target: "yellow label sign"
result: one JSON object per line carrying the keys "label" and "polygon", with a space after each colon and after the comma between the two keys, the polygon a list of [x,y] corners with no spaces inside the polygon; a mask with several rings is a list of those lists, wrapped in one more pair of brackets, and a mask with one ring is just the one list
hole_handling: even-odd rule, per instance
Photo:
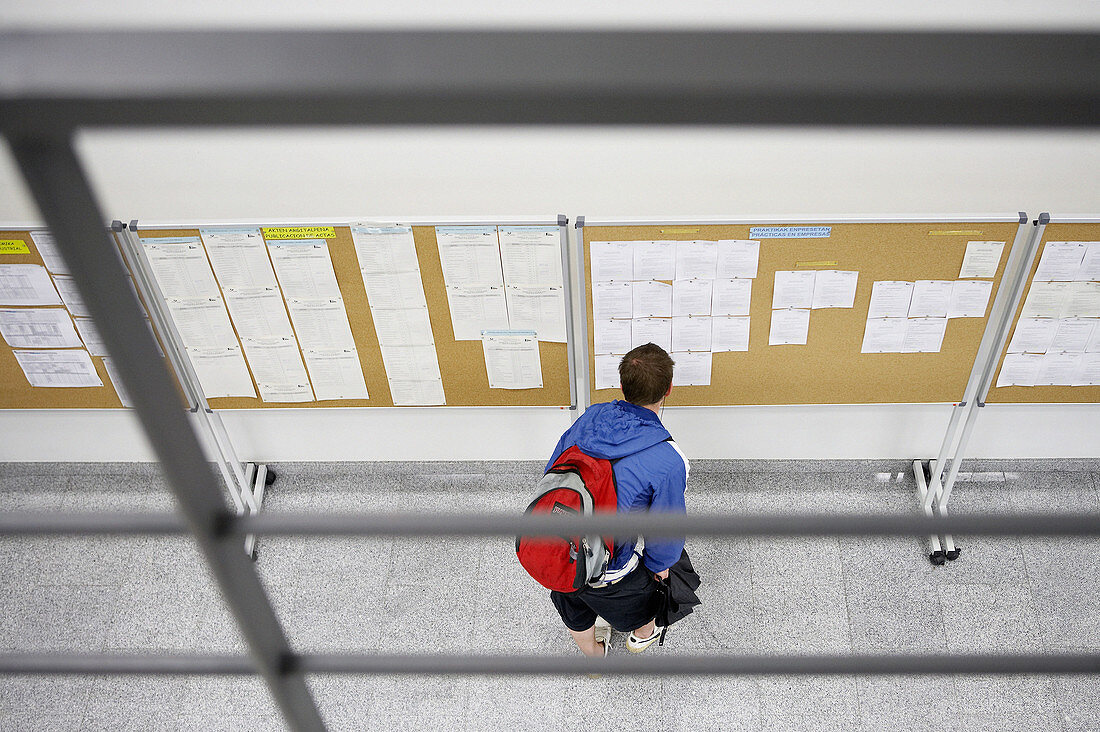
{"label": "yellow label sign", "polygon": [[929,232],[929,236],[979,236],[983,233],[979,230],[934,230]]}
{"label": "yellow label sign", "polygon": [[699,228],[690,228],[680,227],[678,228],[672,228],[662,229],[660,233],[667,234],[694,234],[699,232]]}
{"label": "yellow label sign", "polygon": [[318,227],[280,227],[262,228],[263,237],[268,240],[289,240],[312,239],[332,239],[336,237],[335,228],[330,226],[320,226]]}
{"label": "yellow label sign", "polygon": [[0,240],[0,254],[29,254],[30,250],[28,245],[25,241],[19,240]]}
{"label": "yellow label sign", "polygon": [[803,262],[797,262],[796,267],[815,267],[838,266],[839,262],[837,261],[807,261]]}

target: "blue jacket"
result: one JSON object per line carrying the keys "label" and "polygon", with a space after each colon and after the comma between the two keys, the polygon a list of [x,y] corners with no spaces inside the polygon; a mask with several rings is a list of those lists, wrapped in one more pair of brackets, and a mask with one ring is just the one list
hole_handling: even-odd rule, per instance
{"label": "blue jacket", "polygon": [[[617,488],[618,512],[658,511],[684,513],[688,464],[655,413],[625,401],[616,401],[591,405],[560,439],[548,464],[548,470],[560,454],[574,444],[593,457],[617,460],[612,466]],[[655,574],[667,569],[679,559],[684,546],[684,538],[646,540],[643,553],[644,565]],[[634,550],[635,539],[622,539],[608,568],[611,572],[625,566]]]}

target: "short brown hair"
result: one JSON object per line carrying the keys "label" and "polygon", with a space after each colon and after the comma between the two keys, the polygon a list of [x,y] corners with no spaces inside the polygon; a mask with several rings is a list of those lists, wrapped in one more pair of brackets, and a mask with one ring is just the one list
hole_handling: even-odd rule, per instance
{"label": "short brown hair", "polygon": [[632,350],[625,355],[619,365],[620,382],[625,399],[632,404],[643,406],[655,404],[665,397],[672,383],[674,362],[666,351],[656,344],[648,343]]}

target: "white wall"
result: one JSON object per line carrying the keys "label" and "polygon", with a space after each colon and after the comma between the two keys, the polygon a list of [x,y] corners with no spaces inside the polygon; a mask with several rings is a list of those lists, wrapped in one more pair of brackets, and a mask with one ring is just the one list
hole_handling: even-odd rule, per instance
{"label": "white wall", "polygon": [[[1096,191],[1100,189],[1100,134],[1091,132],[713,129],[378,128],[371,129],[95,132],[77,141],[106,217],[154,223],[316,219],[481,219],[586,215],[591,220],[859,215],[885,216],[1097,213]],[[224,414],[242,458],[259,460],[414,459],[541,459],[569,421],[569,413],[552,409],[453,409],[443,410],[281,410]],[[664,417],[690,456],[713,458],[891,458],[929,456],[939,447],[949,414],[949,406],[669,408]],[[127,412],[0,412],[0,460],[148,460],[153,455]],[[988,457],[1097,456],[1100,406],[989,407],[975,433],[969,454]],[[184,17],[179,5],[130,1],[102,4],[26,3],[2,0],[3,22],[10,27],[57,27],[79,25],[241,25],[237,10],[225,9]],[[1100,4],[1066,2],[1029,10],[1022,5],[994,14],[989,3],[930,3],[926,26],[1057,27],[1077,18],[1082,26],[1096,25]],[[0,151],[0,223],[33,222],[39,219],[5,148]],[[715,25],[796,19],[800,8],[823,25],[828,15],[817,2],[777,4],[771,16],[750,4],[723,4]],[[459,23],[449,12],[393,14],[359,8],[347,16],[351,25]],[[840,15],[856,25],[922,26],[915,15],[877,3],[855,5],[865,13]],[[498,20],[497,25],[538,25],[536,16],[516,10],[524,4],[480,2],[466,19]],[[297,22],[308,4],[265,4],[265,18],[276,24]],[[714,3],[692,3],[678,17],[687,25],[702,25]],[[642,3],[631,17],[655,22],[668,15],[667,3]],[[572,5],[578,16],[602,17],[605,25],[623,25],[590,4]],[[322,3],[313,18],[339,17],[335,3]],[[232,2],[218,8],[249,8]]]}

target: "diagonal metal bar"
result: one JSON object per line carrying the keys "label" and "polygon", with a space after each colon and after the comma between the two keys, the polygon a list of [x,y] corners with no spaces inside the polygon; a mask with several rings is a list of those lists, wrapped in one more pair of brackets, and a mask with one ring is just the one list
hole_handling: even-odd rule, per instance
{"label": "diagonal metal bar", "polygon": [[[950,532],[989,536],[1100,536],[1100,515],[1032,513],[1020,514],[972,514],[964,516],[855,514],[836,515],[803,513],[758,515],[740,514],[619,514],[584,517],[536,516],[501,512],[482,514],[354,513],[327,514],[292,512],[266,512],[256,515],[225,518],[219,530],[233,535],[342,536],[490,536],[494,535],[582,533],[622,534],[720,536],[874,536],[923,535],[933,532]],[[0,512],[0,536],[53,534],[58,535],[102,534],[179,534],[188,532],[188,526],[174,513],[108,513]]]}
{"label": "diagonal metal bar", "polygon": [[0,34],[0,117],[7,129],[32,132],[84,125],[216,124],[800,124],[833,125],[1094,126],[1100,123],[1100,46],[1095,32],[770,31],[695,32],[468,30],[412,31],[202,31],[187,32],[11,32]]}
{"label": "diagonal metal bar", "polygon": [[[676,654],[649,658],[614,657],[599,659],[527,654],[521,655],[394,655],[349,653],[341,654],[302,654],[291,661],[300,672],[315,674],[577,674],[594,672],[615,674],[673,676],[698,675],[877,674],[1075,674],[1100,672],[1100,654],[975,654],[899,655],[881,654],[777,655],[743,654],[721,655]],[[178,675],[195,674],[245,675],[256,672],[248,657],[221,655],[137,655],[0,654],[0,674],[70,674],[74,673]]]}
{"label": "diagonal metal bar", "polygon": [[178,395],[142,315],[140,306],[128,283],[126,270],[103,226],[103,219],[71,144],[71,138],[67,135],[9,138],[11,148],[44,219],[51,230],[130,395],[148,437],[164,467],[182,513],[226,599],[249,646],[252,658],[293,730],[322,730],[323,724],[301,674],[289,671],[286,664],[291,649],[253,566],[240,547],[237,537],[223,530],[228,513],[216,478],[188,421]]}

